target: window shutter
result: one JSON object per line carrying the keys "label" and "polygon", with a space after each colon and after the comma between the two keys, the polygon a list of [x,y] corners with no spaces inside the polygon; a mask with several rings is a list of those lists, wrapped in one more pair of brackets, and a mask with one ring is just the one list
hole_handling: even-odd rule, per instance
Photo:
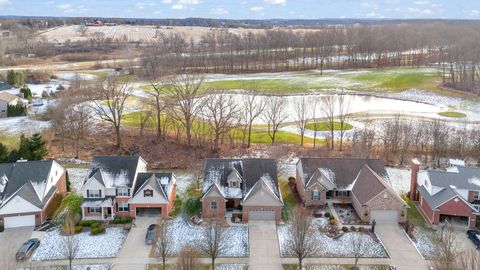
{"label": "window shutter", "polygon": [[102,192],[103,191],[99,190],[99,196],[102,197]]}
{"label": "window shutter", "polygon": [[314,191],[311,191],[311,200],[315,199],[314,198]]}
{"label": "window shutter", "polygon": [[115,191],[116,191],[115,195],[118,196],[118,189],[116,187]]}
{"label": "window shutter", "polygon": [[127,193],[130,198],[130,189],[128,187],[127,192]]}
{"label": "window shutter", "polygon": [[131,205],[127,204],[127,209],[128,213],[130,210],[130,206]]}
{"label": "window shutter", "polygon": [[[89,213],[90,213],[90,208],[86,208],[86,212]],[[87,193],[88,195],[88,191],[87,189]]]}
{"label": "window shutter", "polygon": [[87,197],[91,196],[89,194],[89,190],[87,188]]}

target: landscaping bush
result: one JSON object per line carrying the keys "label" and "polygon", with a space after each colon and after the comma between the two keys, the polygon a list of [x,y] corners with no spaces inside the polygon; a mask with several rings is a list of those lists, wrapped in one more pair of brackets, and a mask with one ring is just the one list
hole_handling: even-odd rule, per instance
{"label": "landscaping bush", "polygon": [[133,218],[129,216],[124,216],[126,217],[115,217],[113,221],[116,224],[123,224],[130,223],[132,222]]}
{"label": "landscaping bush", "polygon": [[334,218],[329,220],[331,221],[329,222],[331,226],[332,225],[336,225],[337,223],[337,222]]}
{"label": "landscaping bush", "polygon": [[351,226],[350,229],[350,231],[355,232],[356,231],[356,227],[355,226]]}
{"label": "landscaping bush", "polygon": [[359,227],[358,230],[358,232],[362,232],[362,233],[366,231],[367,230],[363,227]]}
{"label": "landscaping bush", "polygon": [[324,216],[327,218],[328,218],[332,215],[328,212],[325,212]]}
{"label": "landscaping bush", "polygon": [[200,200],[195,198],[191,198],[187,200],[184,205],[184,212],[189,216],[199,213],[201,209],[201,205],[202,207]]}
{"label": "landscaping bush", "polygon": [[90,223],[90,228],[91,226],[92,230],[95,228],[97,228],[101,226],[102,225],[98,222],[96,221],[94,221]]}
{"label": "landscaping bush", "polygon": [[76,234],[77,234],[83,231],[83,227],[80,225],[76,225],[78,226],[75,226],[74,230]]}
{"label": "landscaping bush", "polygon": [[90,227],[92,222],[92,220],[83,220],[79,222],[79,225],[83,227]]}
{"label": "landscaping bush", "polygon": [[95,227],[92,226],[91,233],[91,235],[96,235],[105,233],[105,227],[97,223],[95,223],[99,225]]}
{"label": "landscaping bush", "polygon": [[176,216],[176,215],[180,214],[183,208],[182,205],[183,207],[183,201],[178,195],[175,201],[174,208],[172,215],[172,216]]}
{"label": "landscaping bush", "polygon": [[344,226],[342,228],[343,233],[344,232],[348,232],[349,231],[348,227]]}
{"label": "landscaping bush", "polygon": [[25,81],[25,74],[22,72],[20,71],[10,70],[7,72],[7,76],[6,80],[8,84],[14,87],[20,87],[24,85]]}
{"label": "landscaping bush", "polygon": [[333,216],[329,216],[328,219],[331,220],[335,219],[335,217]]}
{"label": "landscaping bush", "polygon": [[20,89],[20,93],[22,93],[24,98],[24,99],[31,100],[32,98],[32,93],[29,87],[27,86],[25,86]]}
{"label": "landscaping bush", "polygon": [[2,224],[0,224],[0,232],[3,232],[4,230],[4,225]]}
{"label": "landscaping bush", "polygon": [[83,204],[83,197],[81,194],[71,193],[65,197],[62,202],[62,203],[55,213],[55,216],[57,216],[61,213],[65,211],[62,211],[67,207],[72,213],[77,214],[81,216],[82,212],[81,207],[82,202]]}

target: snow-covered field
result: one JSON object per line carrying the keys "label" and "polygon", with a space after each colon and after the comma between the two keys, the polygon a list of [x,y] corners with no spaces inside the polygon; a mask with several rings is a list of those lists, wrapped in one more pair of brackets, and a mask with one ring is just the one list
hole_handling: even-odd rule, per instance
{"label": "snow-covered field", "polygon": [[[111,269],[111,265],[101,264],[98,264],[94,265],[74,265],[72,266],[72,270],[107,270]],[[68,269],[68,266],[47,266],[40,269],[45,270],[63,270]]]}
{"label": "snow-covered field", "polygon": [[[107,258],[116,257],[123,244],[126,237],[126,233],[123,228],[107,228],[105,233],[95,236],[91,236],[89,232],[84,232],[76,235],[78,242],[79,249],[76,258]],[[38,261],[64,259],[67,257],[61,252],[65,249],[62,243],[63,236],[60,236],[59,229],[46,233],[39,247],[32,256],[32,260]]]}
{"label": "snow-covered field", "polygon": [[[320,229],[326,224],[321,217],[320,219],[315,219],[315,226],[317,229],[315,235],[315,239],[318,244],[319,249],[313,257],[353,257],[353,249],[352,244],[355,237],[359,236],[364,244],[365,249],[363,252],[365,257],[386,258],[388,256],[382,244],[367,234],[356,232],[349,232],[336,239],[331,238],[325,235]],[[276,226],[279,240],[280,250],[282,256],[287,257],[291,256],[285,246],[289,237],[288,228],[289,224]]]}
{"label": "snow-covered field", "polygon": [[244,264],[220,264],[222,265],[217,265],[215,268],[215,270],[244,270],[246,269],[246,265]]}
{"label": "snow-covered field", "polygon": [[[173,246],[173,252],[177,254],[182,248],[184,246],[188,244],[194,246],[202,243],[203,239],[204,227],[190,226],[183,217],[178,217],[171,221],[170,226],[171,234],[174,245]],[[223,257],[243,257],[248,256],[248,227],[244,226],[232,226],[225,229],[225,250],[219,255]]]}
{"label": "snow-covered field", "polygon": [[31,135],[35,133],[39,133],[46,129],[50,127],[51,123],[48,121],[43,121],[31,119],[25,116],[17,117],[0,118],[0,132],[4,133],[11,136],[18,136],[22,134]]}
{"label": "snow-covered field", "polygon": [[397,193],[401,194],[405,194],[410,190],[411,170],[409,169],[393,168],[387,167],[386,169],[390,182],[390,184]]}
{"label": "snow-covered field", "polygon": [[[306,270],[342,270],[351,269],[344,265],[305,265],[304,268]],[[382,270],[387,269],[386,266],[376,266],[364,265],[360,265],[358,266],[360,270]],[[287,270],[291,268],[287,266],[283,268]],[[292,269],[297,269],[295,264]]]}

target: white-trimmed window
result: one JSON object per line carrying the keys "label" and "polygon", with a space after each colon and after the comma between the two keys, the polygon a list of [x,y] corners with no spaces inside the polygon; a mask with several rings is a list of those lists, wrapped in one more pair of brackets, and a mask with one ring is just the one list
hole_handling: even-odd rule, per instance
{"label": "white-trimmed window", "polygon": [[118,211],[121,212],[127,212],[129,211],[129,207],[128,203],[124,202],[119,202],[118,205]]}
{"label": "white-trimmed window", "polygon": [[338,194],[335,194],[339,197],[348,197],[349,195],[349,191],[342,190],[335,192]]}
{"label": "white-trimmed window", "polygon": [[91,213],[101,213],[101,207],[90,207],[89,209],[88,207],[88,212]]}
{"label": "white-trimmed window", "polygon": [[124,197],[128,197],[129,195],[128,188],[117,188],[117,196]]}
{"label": "white-trimmed window", "polygon": [[478,191],[474,191],[472,192],[473,194],[473,199],[476,200],[480,200],[480,192]]}
{"label": "white-trimmed window", "polygon": [[320,191],[318,190],[313,190],[312,193],[312,200],[318,201],[319,199],[320,201]]}
{"label": "white-trimmed window", "polygon": [[230,187],[233,188],[237,188],[238,186],[238,182],[237,181],[234,181],[230,182]]}
{"label": "white-trimmed window", "polygon": [[100,198],[101,196],[101,190],[87,190],[87,197],[92,198]]}
{"label": "white-trimmed window", "polygon": [[210,204],[210,208],[213,209],[217,209],[218,208],[218,204],[217,201],[211,201]]}

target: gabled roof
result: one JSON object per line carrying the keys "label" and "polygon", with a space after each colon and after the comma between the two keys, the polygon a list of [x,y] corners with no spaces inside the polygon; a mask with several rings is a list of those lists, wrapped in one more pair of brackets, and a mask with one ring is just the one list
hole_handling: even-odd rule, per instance
{"label": "gabled roof", "polygon": [[18,96],[11,94],[7,92],[0,92],[0,101],[5,101],[3,102],[9,103],[19,98]]}
{"label": "gabled roof", "polygon": [[[279,196],[278,188],[277,167],[276,161],[273,159],[207,159],[205,162],[205,174],[202,192],[205,195],[212,185],[216,184],[225,198],[241,198],[263,177],[269,180],[272,186]],[[227,178],[234,170],[242,180],[241,189],[235,188],[231,191],[228,187]]]}
{"label": "gabled roof", "polygon": [[89,172],[85,181],[85,182],[92,177],[96,179],[106,187],[110,188],[121,187],[132,187],[137,173],[137,169],[138,165],[142,158],[138,156],[95,156],[92,161]]}
{"label": "gabled roof", "polygon": [[459,194],[455,191],[455,189],[448,186],[443,188],[439,191],[433,195],[430,194],[426,188],[423,185],[418,188],[418,190],[430,207],[432,209],[437,209],[442,205],[455,198],[457,198],[467,204],[473,210],[477,212],[477,210]]}
{"label": "gabled roof", "polygon": [[329,178],[333,180],[338,189],[346,189],[353,183],[361,169],[366,165],[367,165],[377,174],[386,179],[388,178],[388,176],[384,166],[384,162],[379,159],[370,159],[348,158],[323,158],[305,157],[298,160],[301,164],[304,175],[302,177],[306,188],[308,181],[317,170],[321,169],[330,174]]}
{"label": "gabled roof", "polygon": [[476,167],[472,167],[456,166],[457,167],[450,168],[446,171],[438,171],[430,170],[425,172],[430,181],[433,186],[442,187],[446,187],[453,186],[458,189],[473,190],[480,190],[480,168]]}
{"label": "gabled roof", "polygon": [[170,172],[166,173],[138,173],[137,180],[134,189],[134,193],[133,191],[134,196],[146,186],[149,185],[153,188],[158,192],[164,196],[165,200],[169,201],[168,200],[171,191],[174,184],[173,173]]}
{"label": "gabled roof", "polygon": [[322,168],[318,168],[312,175],[308,181],[305,187],[306,188],[308,188],[315,183],[318,183],[327,190],[332,190],[337,188],[337,187],[334,182],[335,182],[334,176],[333,178],[332,175],[334,173],[327,169]]}
{"label": "gabled roof", "polygon": [[26,161],[11,163],[6,163],[0,164],[0,178],[2,179],[0,182],[0,206],[4,204],[16,194],[20,196],[38,207],[42,208],[55,191],[51,189],[47,191],[46,189],[48,181],[48,177],[52,168],[54,161],[50,160],[44,161]]}
{"label": "gabled roof", "polygon": [[248,191],[243,200],[243,202],[245,202],[252,197],[258,192],[263,190],[264,191],[268,193],[274,198],[278,200],[283,204],[283,200],[282,200],[278,190],[273,184],[271,180],[267,177],[261,177],[259,181],[257,181],[253,187]]}

